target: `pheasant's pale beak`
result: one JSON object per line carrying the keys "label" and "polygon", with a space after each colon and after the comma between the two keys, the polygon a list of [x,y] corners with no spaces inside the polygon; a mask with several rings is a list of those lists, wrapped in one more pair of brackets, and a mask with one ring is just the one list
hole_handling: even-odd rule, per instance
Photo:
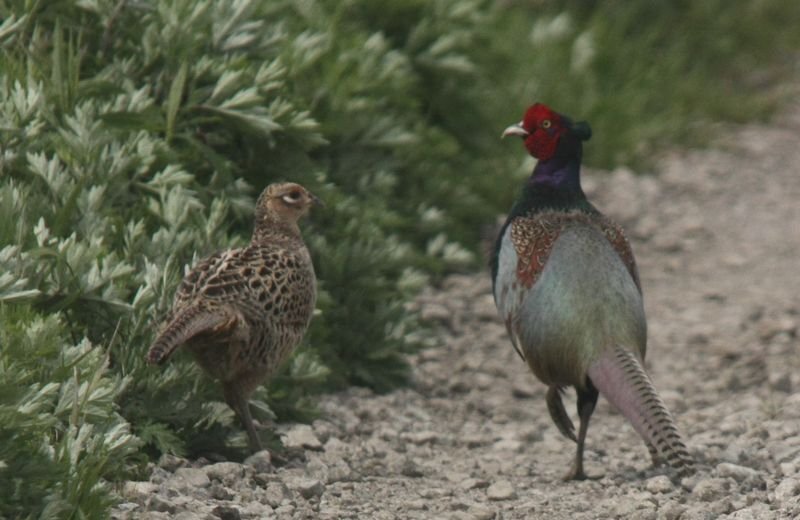
{"label": "pheasant's pale beak", "polygon": [[512,125],[506,128],[502,133],[501,138],[504,138],[508,136],[513,135],[523,137],[527,137],[530,133],[522,127],[522,122]]}
{"label": "pheasant's pale beak", "polygon": [[318,197],[310,192],[308,192],[308,194],[311,200],[313,206],[317,207],[324,208],[325,206],[324,202]]}

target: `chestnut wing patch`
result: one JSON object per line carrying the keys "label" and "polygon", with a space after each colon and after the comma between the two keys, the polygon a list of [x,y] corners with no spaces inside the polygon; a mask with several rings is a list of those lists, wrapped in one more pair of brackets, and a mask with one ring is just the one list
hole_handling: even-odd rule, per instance
{"label": "chestnut wing patch", "polygon": [[566,220],[559,215],[550,213],[528,217],[518,217],[511,224],[511,240],[514,245],[518,258],[516,272],[517,280],[526,288],[531,288],[535,283],[544,268],[553,245],[564,227]]}
{"label": "chestnut wing patch", "polygon": [[516,272],[518,282],[526,288],[531,288],[536,282],[544,268],[554,244],[565,227],[571,222],[579,222],[596,227],[602,232],[622,260],[637,287],[641,291],[638,272],[631,247],[621,227],[609,219],[601,215],[590,215],[583,212],[544,212],[536,215],[516,218],[511,224],[510,235],[518,257]]}

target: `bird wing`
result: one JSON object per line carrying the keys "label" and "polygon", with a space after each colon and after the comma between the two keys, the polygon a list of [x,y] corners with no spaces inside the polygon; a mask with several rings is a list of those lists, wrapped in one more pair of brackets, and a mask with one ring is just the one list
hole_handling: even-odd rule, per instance
{"label": "bird wing", "polygon": [[641,288],[638,270],[630,244],[624,232],[620,226],[614,222],[598,212],[598,217],[596,220],[596,224],[605,236],[617,253],[629,272],[640,293],[641,293]]}
{"label": "bird wing", "polygon": [[221,336],[229,333],[235,329],[241,320],[240,316],[231,309],[223,307],[210,307],[206,305],[191,305],[178,311],[166,325],[148,350],[146,359],[149,364],[163,364],[177,348],[192,338],[201,334],[207,334]]}

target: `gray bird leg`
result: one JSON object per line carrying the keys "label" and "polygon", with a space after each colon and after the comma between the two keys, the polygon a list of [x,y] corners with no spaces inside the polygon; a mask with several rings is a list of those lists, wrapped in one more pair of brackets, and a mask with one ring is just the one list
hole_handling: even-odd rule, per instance
{"label": "gray bird leg", "polygon": [[257,433],[250,412],[248,400],[244,397],[235,385],[228,383],[224,383],[223,386],[224,397],[229,406],[233,409],[248,434],[248,443],[250,450],[254,453],[263,450],[263,446]]}
{"label": "gray bird leg", "polygon": [[564,480],[584,480],[588,478],[584,471],[583,464],[583,455],[585,439],[588,429],[589,421],[594,410],[599,395],[597,390],[589,382],[586,389],[577,389],[578,398],[577,402],[578,412],[580,422],[577,440],[576,456],[573,465],[571,469],[564,478]]}

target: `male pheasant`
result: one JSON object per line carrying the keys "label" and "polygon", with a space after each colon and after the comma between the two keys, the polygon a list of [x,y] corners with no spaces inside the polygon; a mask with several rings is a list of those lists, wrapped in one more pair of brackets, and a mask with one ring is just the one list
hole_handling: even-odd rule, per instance
{"label": "male pheasant", "polygon": [[[655,463],[661,460],[685,474],[691,471],[693,463],[671,416],[643,368],[646,348],[646,322],[639,278],[632,250],[621,228],[598,211],[583,194],[579,177],[583,142],[591,137],[588,122],[574,122],[538,102],[527,110],[521,123],[507,127],[502,136],[520,135],[528,152],[539,160],[497,237],[492,263],[493,296],[514,347],[536,376],[549,387],[546,398],[549,414],[562,434],[578,444],[574,464],[564,480],[587,478],[583,466],[583,449],[589,421],[600,393],[627,418],[646,443]],[[565,411],[561,396],[566,386],[575,387],[580,425],[576,438],[574,425]]]}
{"label": "male pheasant", "polygon": [[146,359],[149,364],[163,364],[178,347],[185,345],[206,372],[222,383],[224,397],[247,431],[250,449],[257,452],[262,446],[252,421],[248,401],[253,392],[287,357],[301,340],[310,322],[316,299],[316,279],[309,253],[302,239],[297,222],[314,205],[320,204],[320,200],[299,184],[291,183],[270,184],[260,195],[255,210],[255,225],[250,244],[245,247],[218,252],[199,262],[184,278],[176,293],[171,313],[147,354]]}

